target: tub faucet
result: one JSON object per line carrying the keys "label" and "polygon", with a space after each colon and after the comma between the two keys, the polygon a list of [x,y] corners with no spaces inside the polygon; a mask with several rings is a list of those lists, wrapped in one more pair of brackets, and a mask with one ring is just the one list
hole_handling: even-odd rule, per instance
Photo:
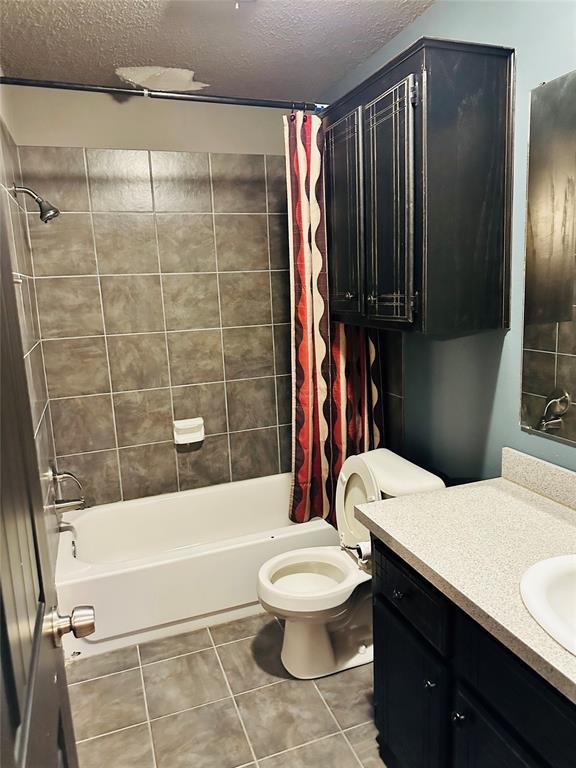
{"label": "tub faucet", "polygon": [[80,510],[85,508],[85,498],[83,494],[77,498],[71,499],[59,498],[60,488],[60,483],[67,480],[71,480],[76,484],[80,491],[82,491],[82,485],[77,476],[70,472],[64,471],[58,472],[52,471],[52,479],[55,489],[55,499],[54,504],[56,512],[60,514],[71,511]]}
{"label": "tub faucet", "polygon": [[565,390],[561,388],[557,388],[548,396],[544,412],[536,428],[541,431],[546,432],[559,429],[563,426],[563,422],[562,418],[567,412],[571,406],[572,402],[570,394]]}

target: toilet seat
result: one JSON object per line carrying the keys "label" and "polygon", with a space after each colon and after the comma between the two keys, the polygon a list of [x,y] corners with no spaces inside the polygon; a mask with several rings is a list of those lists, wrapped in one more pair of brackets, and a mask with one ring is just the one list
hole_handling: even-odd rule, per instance
{"label": "toilet seat", "polygon": [[258,595],[261,601],[272,608],[282,612],[299,613],[307,613],[335,608],[346,602],[359,584],[370,579],[371,575],[359,567],[356,559],[339,547],[326,546],[295,550],[273,557],[262,566],[258,575]]}
{"label": "toilet seat", "polygon": [[339,474],[335,501],[337,525],[341,543],[344,547],[354,547],[361,542],[370,541],[370,533],[366,527],[355,518],[355,506],[361,504],[368,503],[381,498],[380,488],[375,474],[367,458],[369,454],[362,454],[349,457],[344,463]]}

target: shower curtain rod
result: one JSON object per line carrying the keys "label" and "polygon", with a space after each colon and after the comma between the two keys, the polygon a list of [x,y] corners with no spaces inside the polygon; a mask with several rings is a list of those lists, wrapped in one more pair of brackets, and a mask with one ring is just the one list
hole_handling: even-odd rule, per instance
{"label": "shower curtain rod", "polygon": [[166,91],[94,85],[44,80],[36,80],[3,76],[0,76],[0,84],[24,86],[89,92],[106,93],[111,95],[136,96],[158,99],[220,104],[274,108],[283,109],[287,111],[298,110],[319,113],[329,105],[310,102],[297,102],[274,100],[265,100],[235,97],[195,94],[179,91]]}

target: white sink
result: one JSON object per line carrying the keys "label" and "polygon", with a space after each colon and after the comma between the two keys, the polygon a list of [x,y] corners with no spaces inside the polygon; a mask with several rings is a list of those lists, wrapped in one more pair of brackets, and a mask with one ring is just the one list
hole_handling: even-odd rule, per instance
{"label": "white sink", "polygon": [[520,588],[523,601],[528,610],[545,631],[572,654],[576,655],[576,554],[556,557],[537,562],[525,572],[521,580]]}

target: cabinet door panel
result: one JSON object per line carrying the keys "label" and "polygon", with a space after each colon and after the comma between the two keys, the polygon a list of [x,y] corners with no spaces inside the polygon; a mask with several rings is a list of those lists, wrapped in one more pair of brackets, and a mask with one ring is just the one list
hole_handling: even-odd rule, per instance
{"label": "cabinet door panel", "polygon": [[445,666],[428,648],[423,641],[388,608],[376,598],[374,606],[375,680],[376,718],[383,758],[391,768],[446,768],[448,728],[448,676]]}
{"label": "cabinet door panel", "polygon": [[364,254],[363,241],[363,188],[361,107],[343,117],[327,129],[325,137],[326,201],[328,259],[331,309],[336,312],[359,314],[362,310],[362,291]]}
{"label": "cabinet door panel", "polygon": [[537,768],[537,765],[513,739],[497,725],[495,721],[464,693],[458,690],[455,696],[453,754],[453,768]]}
{"label": "cabinet door panel", "polygon": [[364,107],[364,121],[366,141],[367,191],[367,233],[368,249],[367,272],[367,315],[409,325],[413,320],[414,284],[414,124],[412,97],[415,86],[415,76],[409,75]]}

